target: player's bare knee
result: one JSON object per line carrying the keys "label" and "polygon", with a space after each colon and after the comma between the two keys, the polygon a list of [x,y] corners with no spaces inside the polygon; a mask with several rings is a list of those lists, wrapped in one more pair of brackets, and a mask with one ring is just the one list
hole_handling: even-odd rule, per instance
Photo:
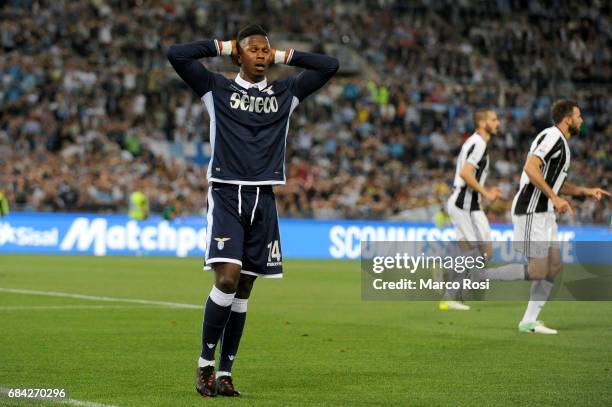
{"label": "player's bare knee", "polygon": [[236,292],[237,288],[237,283],[236,279],[225,275],[223,275],[216,279],[215,284],[216,287],[220,290],[225,293],[232,293]]}
{"label": "player's bare knee", "polygon": [[215,273],[215,286],[220,290],[226,293],[232,293],[236,292],[238,286],[240,275],[240,265],[235,264],[231,263],[218,263],[213,266]]}
{"label": "player's bare knee", "polygon": [[248,299],[250,295],[254,282],[258,277],[244,274],[241,273],[236,293],[236,297],[243,299]]}
{"label": "player's bare knee", "polygon": [[535,280],[543,280],[547,278],[549,267],[547,258],[530,258],[528,266],[528,272],[530,279]]}
{"label": "player's bare knee", "polygon": [[551,282],[555,277],[561,273],[562,269],[561,254],[559,248],[551,248],[549,251],[549,268],[548,272],[547,277]]}

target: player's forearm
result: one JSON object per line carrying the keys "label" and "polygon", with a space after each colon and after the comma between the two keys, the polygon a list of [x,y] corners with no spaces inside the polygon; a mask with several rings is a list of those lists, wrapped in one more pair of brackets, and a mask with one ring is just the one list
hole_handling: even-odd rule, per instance
{"label": "player's forearm", "polygon": [[459,175],[460,175],[463,180],[464,180],[468,187],[480,194],[484,194],[485,190],[483,186],[477,181],[473,173],[473,171],[470,171],[463,169],[462,170]]}
{"label": "player's forearm", "polygon": [[284,55],[277,50],[275,56],[275,61],[281,60],[283,56],[287,64],[298,67],[305,68],[296,78],[295,82],[294,93],[300,101],[325,85],[338,70],[339,64],[337,59],[326,55],[317,54],[288,50]]}
{"label": "player's forearm", "polygon": [[[338,59],[330,56],[319,54],[297,51],[291,49],[286,51],[286,64],[310,70],[316,71],[327,78],[328,81],[339,69],[339,64]],[[279,58],[275,59],[278,61]]]}
{"label": "player's forearm", "polygon": [[203,58],[221,55],[220,44],[225,44],[217,40],[203,40],[192,42],[172,45],[167,51],[167,57],[172,65],[186,63]]}
{"label": "player's forearm", "polygon": [[173,67],[178,74],[200,97],[211,89],[214,75],[204,67],[204,66],[199,60],[200,58],[213,57],[219,55],[230,55],[232,47],[231,42],[222,42],[218,40],[205,40],[193,42],[173,45],[166,52],[167,57]]}
{"label": "player's forearm", "polygon": [[585,195],[586,189],[585,187],[580,187],[575,185],[568,182],[565,182],[558,193],[573,196],[580,196]]}
{"label": "player's forearm", "polygon": [[546,182],[541,171],[540,166],[535,165],[530,161],[525,165],[524,169],[531,183],[537,188],[545,194],[545,196],[552,200],[558,198],[552,189]]}

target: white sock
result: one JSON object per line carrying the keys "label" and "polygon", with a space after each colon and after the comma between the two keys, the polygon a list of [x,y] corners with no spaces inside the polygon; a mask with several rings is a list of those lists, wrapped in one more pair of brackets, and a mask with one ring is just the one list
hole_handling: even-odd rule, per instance
{"label": "white sock", "polygon": [[203,357],[199,357],[198,363],[198,367],[214,366],[215,364],[215,360],[210,361],[202,358]]}
{"label": "white sock", "polygon": [[521,280],[528,280],[527,268],[525,264],[517,263],[511,263],[513,264],[508,264],[498,267],[484,270],[483,272],[484,278],[488,278],[492,280],[502,280],[506,281]]}
{"label": "white sock", "polygon": [[248,303],[248,299],[234,298],[233,299],[231,307],[231,311],[241,313],[246,313],[247,311]]}
{"label": "white sock", "polygon": [[545,280],[538,280],[532,282],[530,297],[526,311],[521,322],[524,323],[529,323],[536,322],[539,314],[546,302],[554,285],[552,282]]}
{"label": "white sock", "polygon": [[233,374],[230,372],[223,371],[219,371],[217,372],[216,373],[216,378],[218,378],[222,376],[230,376]]}
{"label": "white sock", "polygon": [[209,297],[213,302],[222,307],[227,307],[231,306],[236,293],[225,293],[220,290],[215,286],[213,284]]}

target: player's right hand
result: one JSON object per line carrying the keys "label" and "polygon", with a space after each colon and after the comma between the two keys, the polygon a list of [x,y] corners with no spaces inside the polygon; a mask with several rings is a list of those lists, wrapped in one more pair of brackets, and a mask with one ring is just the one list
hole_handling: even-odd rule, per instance
{"label": "player's right hand", "polygon": [[557,198],[552,199],[553,204],[556,210],[561,214],[568,212],[572,218],[575,216],[572,208],[568,201],[559,197],[555,197]]}
{"label": "player's right hand", "polygon": [[498,187],[494,187],[492,188],[486,189],[484,195],[486,199],[490,201],[494,201],[502,197],[501,189]]}
{"label": "player's right hand", "polygon": [[585,194],[586,196],[590,196],[597,200],[597,201],[601,200],[604,196],[610,197],[611,195],[610,193],[600,188],[586,188],[585,190]]}

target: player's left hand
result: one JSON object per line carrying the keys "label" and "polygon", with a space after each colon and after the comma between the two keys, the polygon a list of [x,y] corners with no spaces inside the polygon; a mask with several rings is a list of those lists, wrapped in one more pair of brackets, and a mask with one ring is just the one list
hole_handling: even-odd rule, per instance
{"label": "player's left hand", "polygon": [[601,200],[604,196],[610,197],[611,195],[610,193],[600,188],[586,188],[585,190],[585,194],[586,196],[590,196],[597,200],[597,201]]}

